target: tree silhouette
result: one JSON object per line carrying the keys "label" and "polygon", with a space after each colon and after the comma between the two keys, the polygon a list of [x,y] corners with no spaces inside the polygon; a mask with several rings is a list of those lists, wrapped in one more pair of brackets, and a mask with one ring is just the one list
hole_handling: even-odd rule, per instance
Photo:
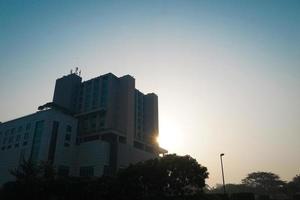
{"label": "tree silhouette", "polygon": [[19,166],[16,168],[10,171],[11,174],[16,177],[16,180],[20,182],[24,182],[27,183],[36,181],[40,172],[38,165],[37,165],[30,159],[27,160],[23,159]]}
{"label": "tree silhouette", "polygon": [[[230,194],[237,193],[243,193],[247,192],[249,193],[253,192],[254,189],[244,184],[227,184],[225,185],[226,187],[226,193]],[[222,194],[223,192],[223,185],[221,184],[217,184],[216,187],[212,188],[209,192],[210,193],[217,193]]]}
{"label": "tree silhouette", "polygon": [[261,194],[272,194],[276,193],[282,189],[285,184],[285,182],[281,180],[279,176],[271,172],[255,172],[248,174],[248,176],[242,180],[242,183],[246,185],[247,186],[254,188],[256,193]]}
{"label": "tree silhouette", "polygon": [[119,179],[123,194],[129,198],[134,199],[147,199],[171,197],[179,197],[188,196],[202,191],[205,186],[205,180],[208,176],[207,168],[200,165],[196,160],[189,156],[178,156],[175,154],[171,154],[160,158],[153,159],[130,166],[119,173]]}
{"label": "tree silhouette", "polygon": [[297,193],[299,194],[300,192],[300,174],[298,175],[297,175],[292,179],[293,180],[289,182],[286,187],[287,187],[288,194],[289,193],[293,195]]}
{"label": "tree silhouette", "polygon": [[14,176],[15,176],[16,180],[15,182],[11,182],[6,185],[6,186],[10,188],[14,188],[15,192],[15,194],[9,194],[12,195],[18,195],[24,197],[22,198],[31,199],[36,199],[41,192],[41,187],[39,187],[39,181],[40,183],[39,177],[40,173],[40,169],[38,165],[30,159],[27,160],[23,159],[18,167],[12,170],[10,170],[10,173]]}
{"label": "tree silhouette", "polygon": [[56,176],[55,170],[50,162],[44,162],[36,163],[31,160],[23,160],[18,168],[11,170],[11,174],[16,177],[16,181],[6,183],[3,187],[1,199],[56,199],[70,199],[75,200],[88,199],[92,200],[97,199],[111,200],[144,199],[191,199],[202,198],[202,191],[205,186],[205,180],[208,176],[207,168],[200,165],[196,160],[189,156],[179,156],[172,154],[138,163],[130,166],[120,171],[116,177],[80,177]]}

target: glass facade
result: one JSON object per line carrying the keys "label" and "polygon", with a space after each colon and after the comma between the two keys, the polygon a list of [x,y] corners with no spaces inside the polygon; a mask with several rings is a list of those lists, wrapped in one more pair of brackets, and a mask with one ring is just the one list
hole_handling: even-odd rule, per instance
{"label": "glass facade", "polygon": [[56,144],[58,132],[59,124],[59,122],[55,121],[53,121],[52,128],[50,144],[49,146],[48,159],[51,163],[53,163],[55,156]]}
{"label": "glass facade", "polygon": [[95,176],[94,175],[94,167],[92,166],[87,166],[83,167],[80,167],[80,176],[87,177]]}
{"label": "glass facade", "polygon": [[34,161],[38,160],[38,158],[40,150],[41,142],[44,126],[44,122],[43,120],[41,121],[36,122],[35,127],[33,140],[31,154],[31,159]]}
{"label": "glass facade", "polygon": [[68,176],[69,174],[70,169],[69,168],[68,166],[60,165],[58,168],[58,172],[57,172],[59,176]]}

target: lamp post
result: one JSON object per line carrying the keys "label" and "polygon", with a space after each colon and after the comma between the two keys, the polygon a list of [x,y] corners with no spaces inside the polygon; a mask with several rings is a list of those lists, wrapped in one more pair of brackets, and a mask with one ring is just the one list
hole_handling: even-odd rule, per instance
{"label": "lamp post", "polygon": [[223,186],[224,196],[226,194],[225,183],[224,173],[223,164],[222,157],[226,154],[222,153],[220,154],[221,166],[222,172]]}

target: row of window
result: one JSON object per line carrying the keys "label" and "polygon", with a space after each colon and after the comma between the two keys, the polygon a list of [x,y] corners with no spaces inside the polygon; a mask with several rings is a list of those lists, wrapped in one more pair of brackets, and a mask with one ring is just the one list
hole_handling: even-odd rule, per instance
{"label": "row of window", "polygon": [[[94,176],[94,167],[92,166],[86,166],[84,167],[80,167],[80,172],[79,172],[80,174],[79,175],[83,177],[89,177]],[[70,170],[68,166],[66,166],[62,165],[58,167],[58,172],[57,172],[59,176],[68,176]]]}
{"label": "row of window", "polygon": [[[65,136],[65,140],[64,145],[65,147],[69,147],[70,145],[71,138],[71,134],[66,134]],[[11,149],[13,145],[10,143],[9,144],[7,147],[5,146],[2,147],[1,150],[10,149]],[[26,146],[28,143],[28,141],[25,141],[21,144],[24,146]],[[17,143],[13,146],[16,148],[17,148],[21,145],[18,143]],[[18,142],[17,139],[16,142]],[[3,144],[5,144],[4,142]]]}
{"label": "row of window", "polygon": [[71,134],[67,133],[65,136],[64,143],[64,147],[69,147],[70,146],[71,138]]}
{"label": "row of window", "polygon": [[[17,144],[5,146],[1,147],[2,152],[3,151],[7,149],[8,150],[12,148],[14,145],[14,148],[18,148],[20,145],[20,143],[15,143]],[[28,142],[29,141],[24,141],[22,144],[22,146],[27,146]]]}
{"label": "row of window", "polygon": [[92,166],[87,166],[83,167],[80,167],[80,176],[85,177],[89,177],[94,176],[94,167]]}
{"label": "row of window", "polygon": [[[25,134],[25,135],[30,133],[27,132],[28,131],[31,129],[31,123],[27,123],[24,129],[23,128],[23,126],[19,126],[16,130],[16,128],[12,128],[5,131],[4,132],[0,131],[0,138],[2,135],[4,136],[15,135],[13,134],[17,132],[18,133],[19,133],[23,131],[24,130],[26,131]],[[72,132],[72,127],[69,125],[67,125],[66,130],[68,132]]]}
{"label": "row of window", "polygon": [[[101,87],[101,95],[100,95],[99,94],[99,86],[98,84],[99,80],[97,79],[95,80],[93,90],[93,94],[91,94],[92,86],[92,82],[90,81],[83,85],[84,86],[80,89],[80,93],[78,103],[78,109],[81,110],[83,106],[82,104],[84,103],[84,110],[89,110],[92,105],[92,108],[96,108],[99,101],[99,96],[100,96],[100,101],[100,106],[104,107],[105,106],[107,102],[108,90],[108,85],[107,78],[104,77],[102,80],[103,80]],[[83,103],[83,92],[85,89],[85,98]],[[84,90],[83,87],[86,87]],[[91,101],[92,99],[92,103]]]}
{"label": "row of window", "polygon": [[[7,142],[8,146],[7,147],[5,146],[1,147],[1,150],[10,149],[13,147],[13,143],[15,142],[16,144],[15,143],[14,147],[17,148],[20,146],[19,144],[22,137],[21,135],[17,135],[16,138],[15,136],[5,137],[3,140],[2,145],[5,145]],[[64,141],[64,145],[65,147],[69,147],[70,146],[71,138],[71,134],[72,128],[69,124],[66,129],[67,133],[65,135]],[[28,144],[29,135],[30,136],[28,132],[26,132],[23,139],[25,140],[23,142],[22,145],[25,146]],[[41,135],[36,135],[38,136],[37,139],[40,140]],[[41,132],[42,130],[38,131]],[[15,139],[15,141],[14,142],[14,137]]]}
{"label": "row of window", "polygon": [[[6,143],[10,144],[16,142],[20,142],[21,138],[22,140],[22,135],[18,135],[14,136],[4,137],[2,143],[4,146]],[[23,135],[23,140],[28,140],[30,136],[30,133],[29,132],[25,132],[24,137]]]}
{"label": "row of window", "polygon": [[22,125],[21,125],[17,128],[12,128],[2,132],[1,130],[0,135],[1,138],[2,134],[5,136],[14,135],[16,132],[19,133],[23,131],[25,128],[25,131],[29,131],[31,128],[31,123],[27,123],[26,126],[24,124],[24,129]]}

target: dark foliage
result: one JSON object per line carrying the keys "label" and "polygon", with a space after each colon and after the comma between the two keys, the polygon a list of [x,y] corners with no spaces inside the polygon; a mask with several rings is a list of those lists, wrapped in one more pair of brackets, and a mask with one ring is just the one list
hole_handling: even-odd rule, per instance
{"label": "dark foliage", "polygon": [[296,194],[300,195],[300,175],[296,175],[293,179],[293,180],[289,182],[286,186],[286,188],[287,192],[293,195],[297,195]]}
{"label": "dark foliage", "polygon": [[93,177],[61,177],[56,175],[55,170],[51,164],[46,162],[37,164],[30,160],[22,162],[17,169],[11,170],[11,174],[16,177],[16,181],[4,184],[0,192],[0,199],[29,199],[33,200],[37,199],[42,200],[59,199],[68,200],[66,199],[79,200],[83,199],[96,200],[106,200],[149,199],[192,199],[214,199],[203,194],[202,191],[205,185],[205,179],[209,176],[206,168],[197,163],[197,161],[189,156],[166,155],[167,156],[138,163],[123,170],[115,177],[103,177],[99,178]]}
{"label": "dark foliage", "polygon": [[273,173],[269,172],[255,172],[248,174],[248,176],[244,179],[242,181],[243,184],[254,189],[255,193],[260,194],[274,194],[282,191],[285,184],[285,182],[281,180],[280,180],[279,176]]}
{"label": "dark foliage", "polygon": [[244,192],[242,193],[236,193],[232,194],[230,199],[233,200],[255,200],[255,196],[254,193],[250,193]]}
{"label": "dark foliage", "polygon": [[119,176],[118,174],[122,196],[133,199],[146,199],[174,197],[184,197],[193,195],[202,191],[205,186],[205,180],[208,176],[207,168],[204,167],[197,163],[197,161],[189,156],[178,156],[174,154],[172,155],[167,155],[161,158],[153,159],[130,166],[124,170],[120,171]]}
{"label": "dark foliage", "polygon": [[[225,185],[226,189],[226,193],[228,194],[241,193],[253,193],[254,191],[254,189],[253,188],[243,184],[227,184]],[[219,194],[223,193],[223,185],[219,184],[219,185],[216,186],[218,187],[213,188],[208,192],[210,193],[221,193]]]}

